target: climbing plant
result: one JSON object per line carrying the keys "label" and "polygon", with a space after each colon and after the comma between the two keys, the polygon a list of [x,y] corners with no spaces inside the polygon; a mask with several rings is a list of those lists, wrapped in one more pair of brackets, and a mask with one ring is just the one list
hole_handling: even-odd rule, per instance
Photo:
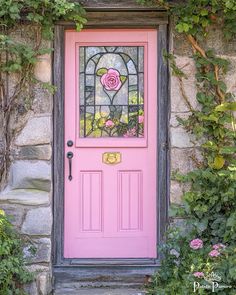
{"label": "climbing plant", "polygon": [[[0,102],[0,111],[2,126],[3,142],[1,145],[1,151],[2,157],[0,163],[0,172],[1,186],[5,183],[10,163],[10,154],[11,142],[23,126],[18,123],[20,117],[25,115],[31,107],[33,99],[33,85],[39,83],[34,76],[34,67],[40,55],[51,52],[51,48],[46,48],[44,40],[52,40],[53,36],[54,23],[60,20],[74,21],[76,25],[77,30],[80,30],[86,22],[84,10],[78,2],[76,3],[66,0],[0,0]],[[27,35],[27,32],[31,32],[31,38],[29,43],[23,38],[16,38],[16,36]],[[49,91],[55,90],[52,86],[46,83],[40,83]],[[10,81],[11,89],[9,89],[9,83]],[[22,26],[22,32],[19,31]]]}
{"label": "climbing plant", "polygon": [[[51,92],[55,91],[54,87],[47,83],[43,83],[37,80],[34,75],[34,68],[40,55],[52,52],[52,48],[47,48],[45,40],[52,40],[54,24],[60,20],[67,20],[75,22],[77,30],[80,30],[86,21],[85,16],[85,12],[79,3],[75,3],[65,0],[0,0],[0,106],[0,131],[1,135],[0,150],[0,189],[5,184],[11,160],[11,144],[17,134],[24,127],[23,118],[31,108],[34,95],[35,85],[39,84]],[[0,295],[13,294],[25,294],[24,289],[24,284],[32,281],[33,277],[25,268],[26,261],[23,254],[24,240],[16,231],[6,217],[4,212],[0,210]]]}
{"label": "climbing plant", "polygon": [[[170,54],[165,54],[174,75],[178,76],[184,100],[190,111],[189,117],[185,120],[177,118],[187,132],[194,135],[196,139],[201,141],[202,159],[195,159],[196,169],[185,175],[175,173],[172,177],[181,182],[186,182],[190,184],[190,190],[183,195],[183,205],[180,207],[174,206],[170,212],[171,216],[184,217],[186,228],[170,226],[162,249],[165,254],[160,271],[155,275],[147,289],[149,294],[181,295],[194,293],[194,286],[199,294],[211,294],[213,285],[219,294],[235,294],[236,284],[236,251],[235,247],[236,237],[236,189],[235,129],[234,112],[236,108],[234,96],[227,88],[223,78],[230,63],[215,54],[213,49],[205,48],[205,39],[211,26],[220,26],[224,32],[225,38],[232,38],[236,32],[236,0],[197,0],[176,1],[174,5],[164,0],[137,0],[143,4],[156,4],[165,8],[175,20],[175,27],[177,32],[184,35],[192,48],[192,57],[196,66],[196,84],[198,91],[196,98],[200,107],[196,110],[191,104],[183,88],[183,80],[187,78],[182,70],[177,67],[175,57]],[[65,0],[0,0],[0,98],[1,118],[4,137],[0,174],[1,182],[5,181],[10,161],[10,150],[12,141],[21,128],[17,124],[19,116],[23,116],[31,107],[33,96],[33,85],[38,82],[33,75],[38,56],[51,51],[43,46],[43,39],[53,39],[53,25],[59,19],[74,20],[79,31],[85,22],[85,13],[80,4]],[[14,33],[22,24],[29,27],[34,37],[31,45],[15,39]],[[8,88],[9,79],[15,81],[10,92]],[[44,87],[51,91],[56,90],[44,82]],[[218,285],[223,285],[228,288],[220,289]],[[204,289],[200,286],[209,286]]]}
{"label": "climbing plant", "polygon": [[161,267],[157,274],[152,278],[150,283],[147,287],[148,294],[169,295],[175,294],[180,295],[195,294],[210,294],[214,292],[220,294],[235,294],[236,288],[236,159],[235,155],[236,149],[236,140],[234,112],[236,108],[235,95],[228,90],[223,78],[227,71],[229,62],[216,54],[213,49],[206,47],[206,39],[210,30],[214,26],[218,26],[224,33],[226,40],[236,35],[236,0],[196,0],[176,1],[174,5],[167,1],[157,0],[153,1],[139,0],[141,4],[156,4],[166,8],[174,20],[177,33],[184,36],[192,49],[192,58],[195,63],[196,71],[196,84],[197,92],[196,99],[199,107],[194,108],[187,96],[183,86],[183,81],[187,78],[183,70],[177,67],[175,55],[164,53],[169,62],[172,74],[178,78],[182,95],[190,114],[187,119],[177,118],[179,122],[187,132],[193,136],[200,147],[201,155],[200,159],[193,158],[195,165],[195,169],[185,175],[175,172],[173,178],[182,183],[188,183],[190,188],[187,192],[183,193],[181,206],[172,206],[169,217],[182,217],[184,226],[179,227],[170,224],[162,249],[164,256]]}

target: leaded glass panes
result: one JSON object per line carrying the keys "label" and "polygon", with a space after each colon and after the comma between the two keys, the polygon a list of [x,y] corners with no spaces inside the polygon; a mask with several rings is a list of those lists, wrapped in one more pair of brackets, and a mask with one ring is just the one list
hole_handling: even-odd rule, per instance
{"label": "leaded glass panes", "polygon": [[144,137],[144,46],[122,46],[117,47],[111,46],[101,47],[89,46],[79,47],[79,89],[80,95],[79,99],[80,103],[80,137],[84,138],[87,137]]}

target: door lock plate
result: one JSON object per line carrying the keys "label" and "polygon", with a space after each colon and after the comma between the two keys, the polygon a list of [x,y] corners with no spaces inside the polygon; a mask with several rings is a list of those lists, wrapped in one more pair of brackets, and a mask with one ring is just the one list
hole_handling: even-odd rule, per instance
{"label": "door lock plate", "polygon": [[121,153],[119,152],[105,152],[107,153],[103,153],[103,157],[102,159],[103,163],[110,165],[112,165],[119,164],[121,161]]}

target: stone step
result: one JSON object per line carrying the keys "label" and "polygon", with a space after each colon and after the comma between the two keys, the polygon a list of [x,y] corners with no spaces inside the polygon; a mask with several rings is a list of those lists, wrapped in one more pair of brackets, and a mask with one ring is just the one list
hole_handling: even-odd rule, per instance
{"label": "stone step", "polygon": [[55,289],[53,294],[56,295],[144,295],[145,293],[144,291],[136,289],[124,288],[115,289],[105,288],[85,288],[75,289],[74,290],[73,285],[66,287],[58,287]]}
{"label": "stone step", "polygon": [[79,267],[73,265],[61,267],[55,265],[53,273],[54,273],[53,287],[55,295],[96,295],[145,295],[144,286],[148,281],[149,277],[157,270],[157,266],[145,265],[138,266],[114,265],[107,266],[100,264],[102,265],[83,265]]}

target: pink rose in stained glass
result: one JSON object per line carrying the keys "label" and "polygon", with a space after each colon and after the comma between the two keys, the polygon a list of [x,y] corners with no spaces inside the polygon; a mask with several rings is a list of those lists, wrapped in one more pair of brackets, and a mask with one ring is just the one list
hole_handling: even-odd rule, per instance
{"label": "pink rose in stained glass", "polygon": [[105,89],[109,91],[114,90],[116,91],[120,89],[122,85],[122,82],[120,78],[120,74],[117,70],[110,68],[112,69],[108,69],[107,73],[104,73],[101,78],[101,82]]}
{"label": "pink rose in stained glass", "polygon": [[137,136],[137,133],[136,128],[133,128],[129,130],[122,136],[127,138],[128,137],[133,137]]}
{"label": "pink rose in stained glass", "polygon": [[195,250],[199,249],[203,247],[203,241],[200,239],[195,239],[190,242],[190,247]]}
{"label": "pink rose in stained glass", "polygon": [[144,116],[143,115],[139,115],[138,120],[139,124],[142,124],[144,121]]}
{"label": "pink rose in stained glass", "polygon": [[110,128],[114,126],[115,125],[113,121],[111,120],[107,120],[105,124],[106,127],[110,127]]}

